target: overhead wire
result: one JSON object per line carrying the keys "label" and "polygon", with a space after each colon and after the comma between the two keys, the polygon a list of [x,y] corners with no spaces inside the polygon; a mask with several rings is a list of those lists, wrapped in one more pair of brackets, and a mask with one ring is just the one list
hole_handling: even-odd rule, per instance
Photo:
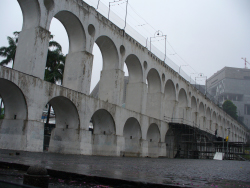
{"label": "overhead wire", "polygon": [[[157,30],[150,24],[141,16],[137,13],[137,12],[132,6],[129,2],[128,5],[135,14],[145,22],[145,24],[141,24],[141,23],[136,17],[132,17],[134,16],[130,14],[132,13],[128,13],[128,15],[134,19],[131,19],[135,22],[137,22],[137,26],[136,24],[132,24],[136,27],[140,27],[144,28],[143,33],[147,32],[151,37],[153,31],[155,33]],[[171,59],[173,58],[177,60],[178,61],[176,58],[177,57],[186,64],[196,73],[198,73],[191,65],[178,54],[168,40],[167,41],[167,42],[171,48],[173,50],[171,50],[167,48],[166,49],[168,52],[174,54]],[[159,44],[160,45],[163,47],[165,47],[166,46],[159,42],[160,41],[164,40],[163,38],[162,40],[158,40],[152,41],[150,42],[157,42],[159,43],[154,43],[155,48],[159,48]],[[146,29],[145,26],[149,26],[152,30],[152,32]],[[124,10],[124,8],[120,6],[120,5],[124,3],[124,2],[120,4],[115,4],[117,5],[122,9]],[[115,2],[119,2],[124,0],[120,0],[118,1],[113,1]],[[173,51],[174,53],[170,52]],[[141,30],[140,32],[142,32]],[[169,55],[171,55],[170,53]]]}

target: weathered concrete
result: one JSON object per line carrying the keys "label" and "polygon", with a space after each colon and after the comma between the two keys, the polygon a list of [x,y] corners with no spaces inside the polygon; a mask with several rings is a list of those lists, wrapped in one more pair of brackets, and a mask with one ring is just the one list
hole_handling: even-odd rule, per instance
{"label": "weathered concrete", "polygon": [[[42,151],[43,147],[44,126],[41,120],[42,111],[47,103],[51,103],[56,115],[56,127],[51,134],[49,152],[92,155],[135,156],[149,156],[153,157],[164,156],[173,157],[174,153],[167,147],[176,148],[172,138],[168,138],[169,122],[184,123],[212,133],[218,128],[218,135],[226,138],[226,128],[231,128],[232,141],[246,141],[246,129],[226,114],[162,61],[123,31],[82,1],[74,0],[18,0],[24,16],[24,21],[17,50],[14,70],[0,66],[0,94],[3,99],[5,107],[5,119],[0,121],[0,148],[11,149],[18,149],[28,151]],[[65,27],[69,37],[69,54],[67,55],[63,82],[63,87],[43,81],[49,38],[49,28],[53,17],[57,18]],[[95,99],[89,96],[93,59],[92,51],[94,43],[98,44],[103,57],[103,68],[99,88],[99,98]],[[124,74],[123,69],[125,61],[129,72],[129,82],[127,86],[127,99],[125,108],[121,108],[123,95]],[[89,131],[90,122],[93,123],[93,132]]]}

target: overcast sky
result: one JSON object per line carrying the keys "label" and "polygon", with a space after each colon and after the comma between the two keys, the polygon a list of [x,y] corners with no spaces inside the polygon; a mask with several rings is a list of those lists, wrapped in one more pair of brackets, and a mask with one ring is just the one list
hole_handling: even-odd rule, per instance
{"label": "overcast sky", "polygon": [[[194,79],[197,73],[202,73],[206,76],[209,77],[219,70],[226,66],[244,68],[244,61],[240,58],[245,57],[250,63],[250,0],[129,0],[128,13],[128,31],[130,27],[136,30],[145,38],[153,37],[156,31],[159,30],[165,35],[167,35],[167,56],[178,66]],[[20,31],[22,27],[22,14],[17,0],[0,0],[0,46],[4,46],[8,45],[6,37],[11,36],[14,31]],[[62,44],[63,48],[63,53],[67,55],[68,47],[68,40],[66,32],[60,22],[54,19],[51,25],[50,32],[55,35],[55,40]],[[122,18],[118,23],[122,28],[124,23],[126,3],[121,2],[117,3],[112,3],[111,10]],[[95,80],[91,87],[97,82],[100,76],[100,65],[96,62],[100,62],[101,56],[98,47],[95,47],[93,54],[95,58],[93,76]],[[102,0],[98,10],[105,13],[105,9],[103,5],[109,6],[109,0]],[[158,42],[154,42],[154,45],[164,52],[164,39]],[[85,0],[96,9],[98,0]],[[139,41],[143,41],[141,36],[137,36]],[[187,64],[190,66],[182,66]]]}

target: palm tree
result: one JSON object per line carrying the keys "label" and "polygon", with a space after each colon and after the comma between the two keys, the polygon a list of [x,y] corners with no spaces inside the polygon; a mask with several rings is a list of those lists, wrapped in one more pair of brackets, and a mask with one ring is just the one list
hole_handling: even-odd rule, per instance
{"label": "palm tree", "polygon": [[53,39],[53,35],[51,35],[50,38],[48,53],[47,57],[45,73],[44,80],[53,83],[57,83],[55,82],[61,81],[61,85],[62,84],[64,68],[65,61],[65,57],[62,52],[62,48],[60,44],[55,41],[51,40]]}
{"label": "palm tree", "polygon": [[7,38],[9,45],[8,47],[4,47],[4,46],[0,48],[0,56],[7,58],[3,60],[0,63],[0,65],[7,65],[12,62],[13,62],[13,66],[12,67],[14,66],[15,55],[18,42],[18,37],[20,32],[17,32],[17,31],[13,33],[16,36],[13,38],[8,36]]}
{"label": "palm tree", "polygon": [[[63,76],[65,61],[65,57],[62,52],[62,48],[60,44],[55,41],[53,41],[53,35],[50,35],[50,39],[48,52],[45,71],[44,80],[52,83],[56,83],[56,82],[60,81],[62,85]],[[49,102],[48,105],[48,110],[46,122],[46,126],[48,126],[49,122],[51,108],[51,104]]]}
{"label": "palm tree", "polygon": [[[53,83],[58,83],[56,82],[60,81],[62,85],[63,76],[65,60],[66,57],[65,57],[62,52],[62,48],[60,44],[53,40],[54,35],[50,35],[49,47],[48,52],[45,71],[44,80]],[[18,37],[20,32],[15,31],[17,32],[12,33],[16,36],[14,38],[7,36],[8,41],[9,45],[8,47],[1,47],[0,50],[0,56],[4,57],[7,58],[0,62],[0,65],[7,65],[11,62],[13,62],[13,67],[14,65],[15,55],[18,43]],[[49,116],[51,108],[51,106],[49,103],[48,112],[48,117],[46,123],[47,125],[49,121]]]}

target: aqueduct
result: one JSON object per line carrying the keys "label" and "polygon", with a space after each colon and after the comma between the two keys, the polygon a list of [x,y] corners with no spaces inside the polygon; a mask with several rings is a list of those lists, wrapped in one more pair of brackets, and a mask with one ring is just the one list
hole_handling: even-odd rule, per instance
{"label": "aqueduct", "polygon": [[[41,120],[41,114],[46,104],[51,103],[56,115],[56,125],[51,134],[49,152],[91,155],[136,156],[149,156],[153,157],[164,156],[174,157],[174,152],[167,149],[167,147],[177,148],[171,124],[183,124],[195,127],[202,131],[213,134],[217,128],[219,136],[225,138],[227,128],[230,128],[230,140],[240,142],[246,142],[247,130],[208,99],[166,64],[138,42],[99,13],[92,7],[80,0],[18,0],[23,14],[23,27],[21,31],[13,69],[0,66],[0,93],[5,105],[5,117],[0,122],[0,148],[30,151],[43,151],[44,124]],[[65,26],[69,39],[69,50],[66,60],[62,86],[43,81],[50,35],[49,28],[53,17],[57,18]],[[98,44],[103,57],[103,67],[101,74],[98,100],[90,96],[90,84],[92,71],[93,57],[92,52],[94,43]],[[125,62],[129,72],[129,81],[126,87],[126,101],[125,108],[121,106],[124,86],[124,75],[123,68]],[[93,124],[93,131],[89,130],[90,120]]]}

